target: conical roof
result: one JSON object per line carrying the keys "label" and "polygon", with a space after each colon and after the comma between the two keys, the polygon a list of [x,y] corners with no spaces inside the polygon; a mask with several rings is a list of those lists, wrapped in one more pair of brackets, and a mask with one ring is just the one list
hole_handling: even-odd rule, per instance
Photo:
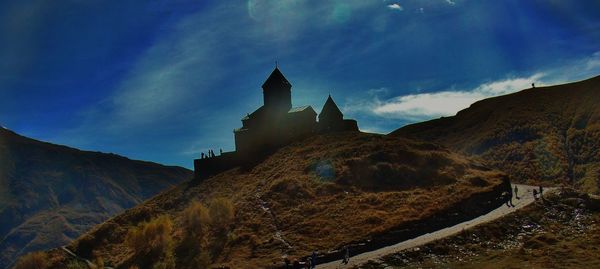
{"label": "conical roof", "polygon": [[290,83],[281,72],[277,67],[276,67],[264,83],[263,82],[262,88],[265,90],[276,87],[277,88],[278,88],[282,86],[287,87],[291,87]]}
{"label": "conical roof", "polygon": [[319,119],[324,118],[342,118],[343,116],[342,112],[340,110],[333,100],[331,96],[332,95],[329,95],[319,115]]}

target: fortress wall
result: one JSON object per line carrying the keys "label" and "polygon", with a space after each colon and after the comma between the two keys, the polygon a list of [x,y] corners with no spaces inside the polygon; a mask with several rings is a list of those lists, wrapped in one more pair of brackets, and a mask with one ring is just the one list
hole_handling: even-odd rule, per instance
{"label": "fortress wall", "polygon": [[221,155],[209,158],[201,159],[194,159],[194,176],[195,180],[199,180],[216,174],[235,167],[240,165],[241,163],[237,156],[236,152],[226,152]]}

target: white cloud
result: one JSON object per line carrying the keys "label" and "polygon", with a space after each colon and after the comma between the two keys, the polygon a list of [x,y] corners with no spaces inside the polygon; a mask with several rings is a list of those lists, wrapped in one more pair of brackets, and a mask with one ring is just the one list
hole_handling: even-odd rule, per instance
{"label": "white cloud", "polygon": [[388,8],[393,10],[402,11],[403,9],[404,8],[397,3],[393,3],[395,4],[391,4],[387,5]]}
{"label": "white cloud", "polygon": [[456,90],[452,89],[433,93],[425,93],[405,95],[396,97],[382,101],[377,98],[369,104],[371,112],[379,116],[412,120],[422,120],[422,119],[453,115],[460,110],[466,108],[476,101],[495,96],[507,94],[531,87],[531,83],[535,83],[540,86],[544,84],[541,79],[545,76],[542,72],[529,77],[513,78],[481,84],[476,88],[468,90]]}
{"label": "white cloud", "polygon": [[592,70],[596,69],[600,67],[600,51],[596,51],[592,56],[586,63],[585,66],[586,66],[586,70]]}
{"label": "white cloud", "polygon": [[446,0],[444,1],[450,5],[455,5],[456,3],[452,0]]}

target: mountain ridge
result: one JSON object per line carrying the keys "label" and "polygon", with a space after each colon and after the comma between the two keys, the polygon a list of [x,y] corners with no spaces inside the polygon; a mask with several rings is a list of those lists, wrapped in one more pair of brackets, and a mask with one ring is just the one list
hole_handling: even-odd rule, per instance
{"label": "mountain ridge", "polygon": [[0,219],[0,268],[5,268],[19,256],[28,252],[66,244],[93,226],[122,211],[151,197],[164,189],[191,177],[191,171],[180,167],[167,166],[145,161],[138,161],[114,154],[88,151],[31,139],[3,127],[0,132]]}

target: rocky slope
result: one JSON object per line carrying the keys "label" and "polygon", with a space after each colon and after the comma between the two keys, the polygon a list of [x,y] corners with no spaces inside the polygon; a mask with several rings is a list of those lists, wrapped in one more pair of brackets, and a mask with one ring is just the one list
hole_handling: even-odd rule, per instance
{"label": "rocky slope", "polygon": [[[315,136],[285,147],[253,166],[233,169],[201,181],[185,183],[121,214],[96,227],[69,246],[76,254],[89,259],[102,258],[106,265],[124,268],[139,264],[133,255],[134,250],[124,242],[129,231],[147,221],[166,216],[174,223],[165,226],[170,234],[164,236],[172,238],[172,243],[166,244],[174,249],[174,256],[165,255],[176,262],[175,268],[190,268],[189,257],[203,257],[203,253],[210,251],[210,262],[215,266],[228,266],[232,268],[261,268],[281,265],[283,257],[298,258],[317,250],[326,258],[344,245],[361,246],[373,246],[397,235],[408,236],[407,232],[424,232],[418,224],[420,220],[441,223],[454,220],[450,216],[466,216],[473,209],[499,205],[498,195],[508,188],[505,174],[485,167],[475,160],[467,158],[434,144],[395,137],[350,132]],[[194,200],[207,204],[219,197],[226,197],[232,201],[235,209],[235,217],[219,249],[209,247],[216,239],[208,232],[207,247],[195,249],[184,248],[186,233],[184,211]],[[54,269],[68,264],[68,257],[58,249],[51,252]]]}
{"label": "rocky slope", "polygon": [[26,138],[4,128],[0,128],[0,268],[5,268],[19,256],[31,251],[55,247],[66,244],[99,223],[182,181],[190,178],[191,171],[177,167],[168,167],[153,163],[131,160],[117,155],[83,151]]}
{"label": "rocky slope", "polygon": [[417,138],[442,144],[464,153],[481,157],[494,167],[506,172],[517,182],[551,184],[563,182],[573,183],[584,191],[598,193],[600,176],[600,105],[600,76],[583,81],[561,85],[528,89],[513,94],[482,100],[459,112],[455,116],[442,118],[406,126],[395,131],[390,135]]}

